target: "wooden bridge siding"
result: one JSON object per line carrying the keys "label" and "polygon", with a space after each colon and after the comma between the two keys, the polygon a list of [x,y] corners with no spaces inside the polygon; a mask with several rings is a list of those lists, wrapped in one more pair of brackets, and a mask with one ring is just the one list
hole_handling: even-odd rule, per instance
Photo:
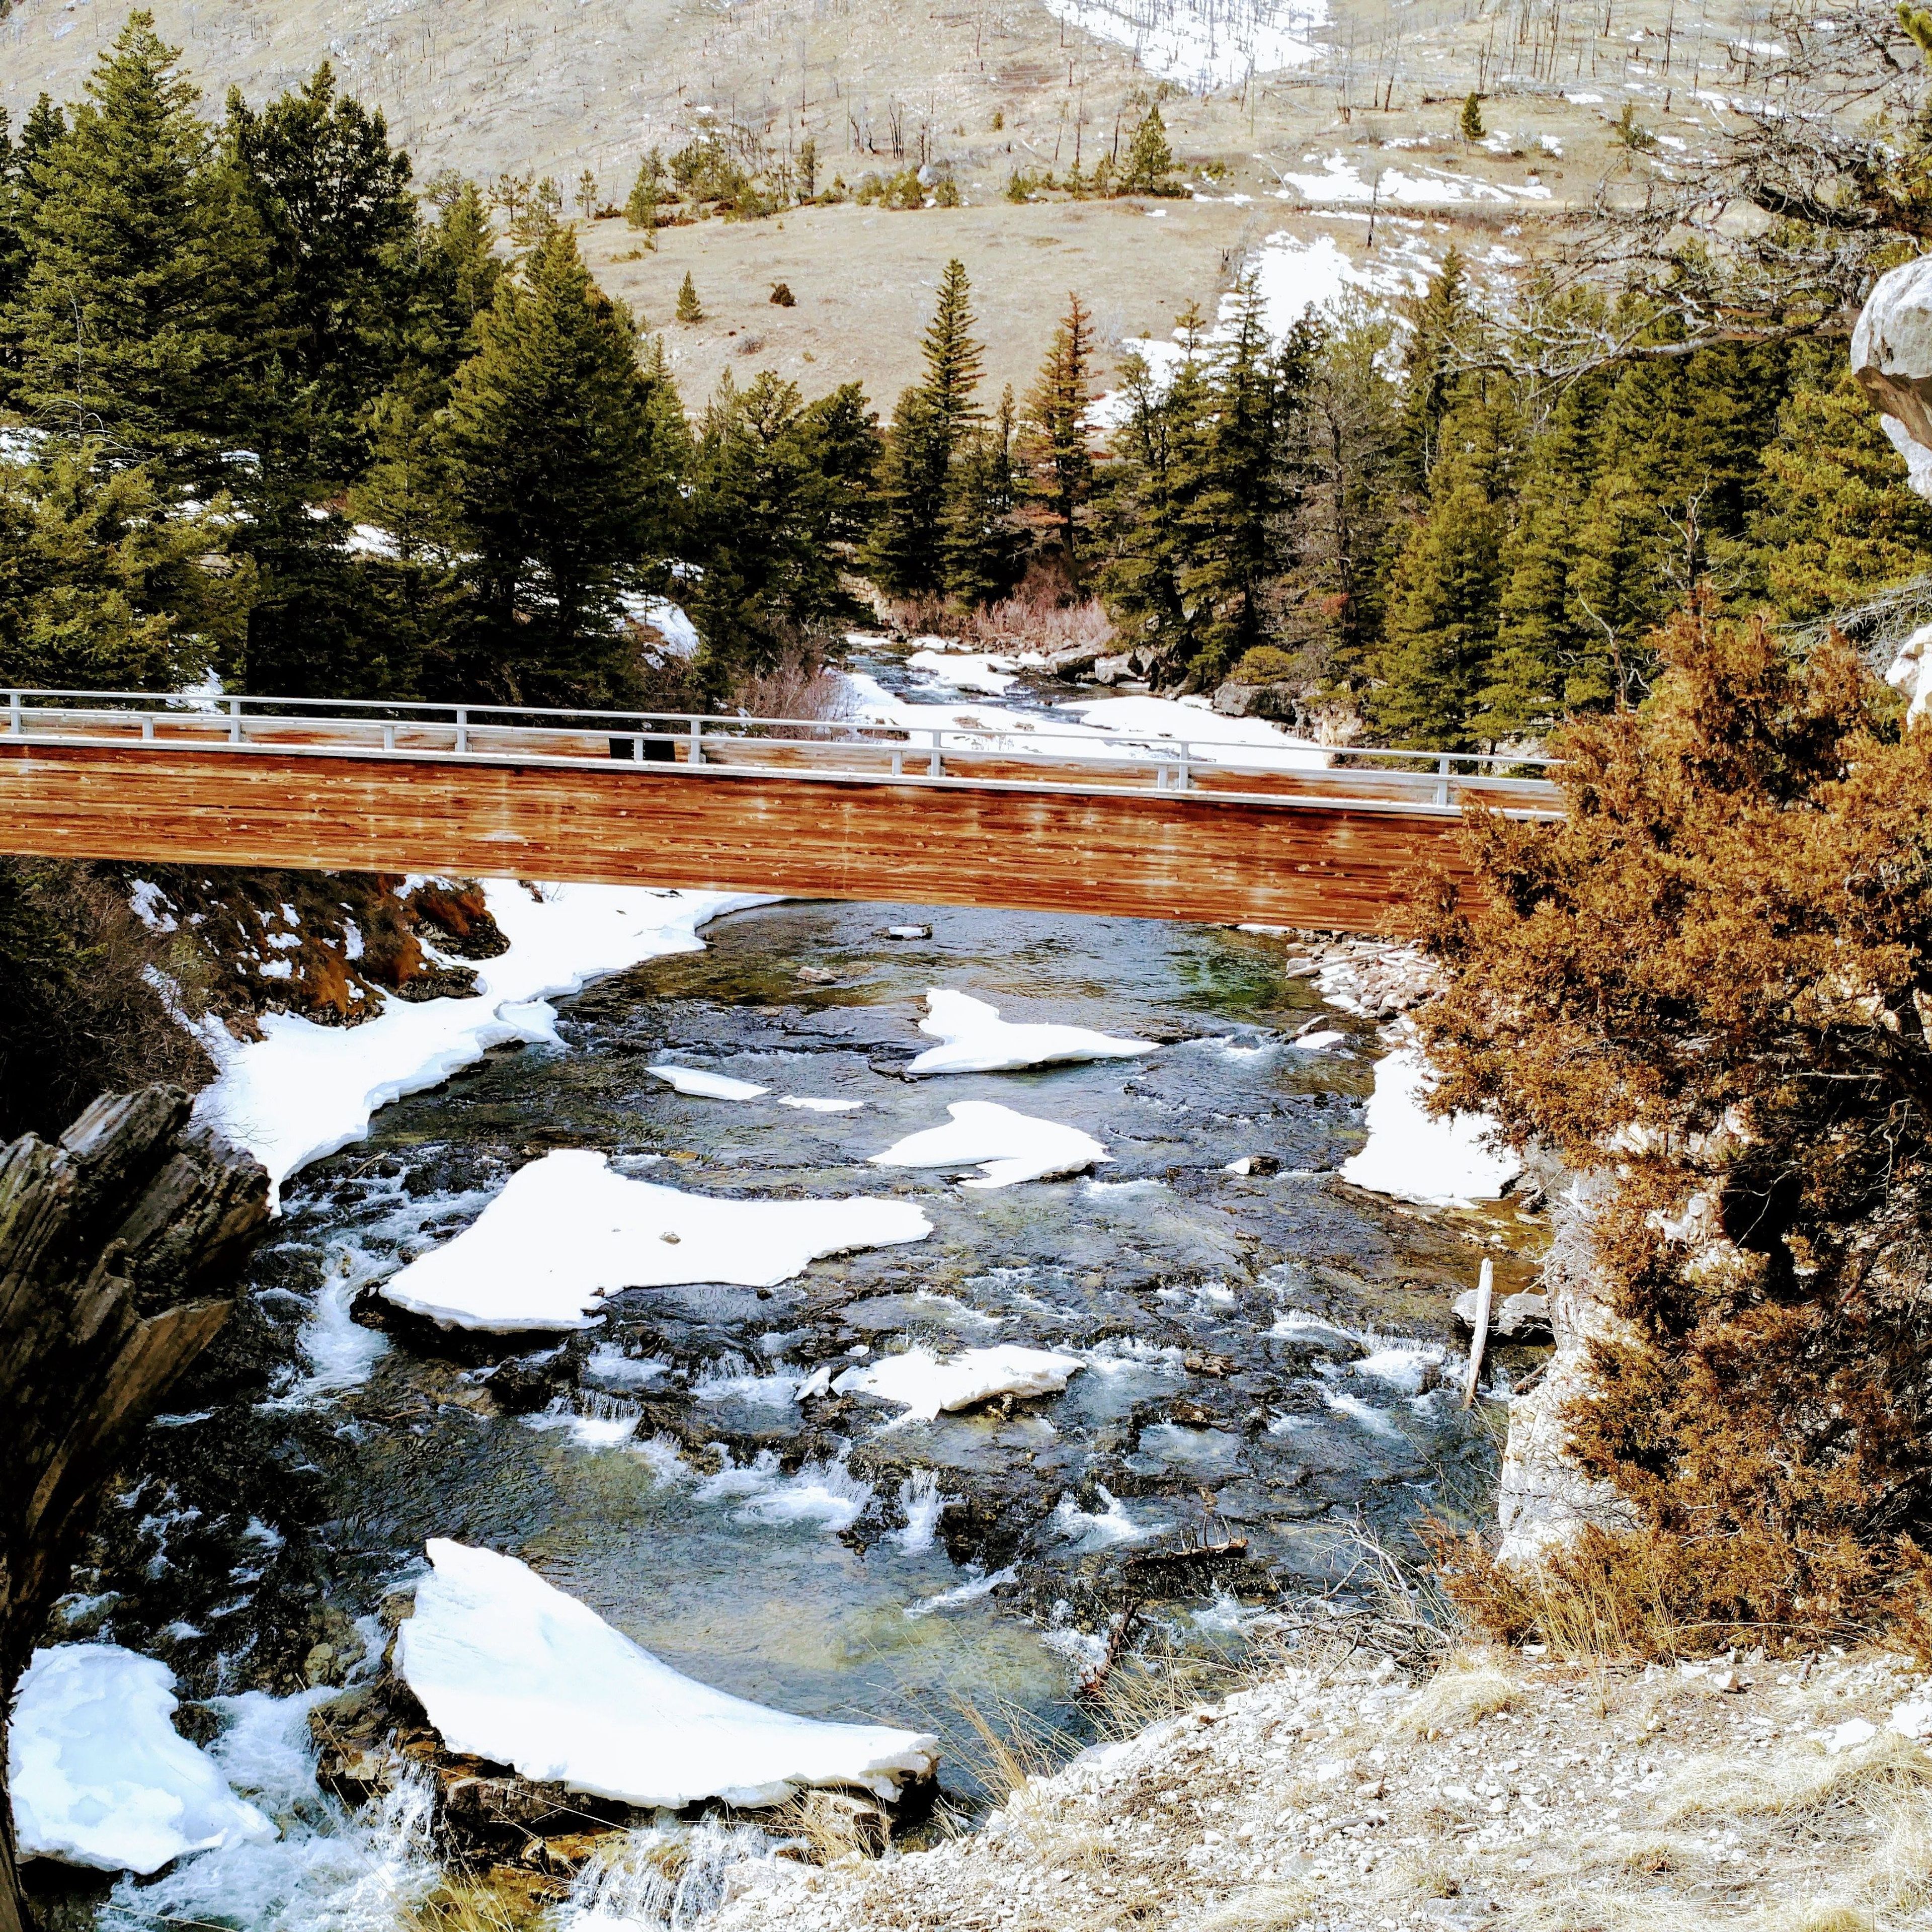
{"label": "wooden bridge siding", "polygon": [[942,789],[740,775],[703,778],[662,767],[464,765],[259,752],[0,746],[0,849],[16,854],[190,864],[478,874],[779,892],[806,896],[1385,931],[1419,862],[1435,856],[1460,872],[1453,820],[1259,804],[1182,794],[1042,794],[965,785]]}

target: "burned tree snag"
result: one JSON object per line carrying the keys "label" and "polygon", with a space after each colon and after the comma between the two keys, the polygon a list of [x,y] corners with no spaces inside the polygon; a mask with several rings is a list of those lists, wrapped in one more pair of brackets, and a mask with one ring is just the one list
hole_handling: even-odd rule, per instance
{"label": "burned tree snag", "polygon": [[[0,1408],[7,1417],[0,1460],[0,1716],[59,1595],[109,1481],[132,1440],[227,1318],[226,1294],[262,1234],[268,1216],[266,1174],[253,1158],[188,1124],[190,1101],[177,1088],[156,1086],[96,1101],[55,1144],[28,1134],[0,1149]],[[5,1724],[0,1721],[0,1932],[20,1932],[28,1922],[18,1883],[11,1808],[5,1790]]]}

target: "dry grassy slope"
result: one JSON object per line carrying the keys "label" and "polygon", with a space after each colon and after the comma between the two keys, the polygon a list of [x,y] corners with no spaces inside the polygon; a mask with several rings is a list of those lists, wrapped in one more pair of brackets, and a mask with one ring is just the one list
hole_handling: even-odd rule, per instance
{"label": "dry grassy slope", "polygon": [[[1469,0],[1334,0],[1317,64],[1166,106],[1177,152],[1228,168],[1219,191],[1250,199],[1173,210],[1160,221],[1133,208],[1012,206],[999,196],[1010,170],[1094,161],[1150,80],[1126,50],[1064,26],[1037,0],[151,0],[162,32],[180,44],[212,106],[232,84],[258,100],[332,60],[344,86],[381,106],[424,175],[448,166],[487,179],[502,171],[550,173],[569,188],[587,166],[607,198],[620,199],[645,148],[677,145],[704,123],[700,107],[752,128],[779,150],[814,137],[827,175],[892,166],[895,126],[905,159],[949,159],[966,188],[967,210],[902,215],[832,208],[746,227],[716,223],[676,232],[656,260],[619,264],[635,238],[605,223],[590,244],[601,272],[661,322],[676,278],[692,268],[714,316],[710,326],[673,337],[688,395],[700,396],[757,336],[764,358],[814,388],[853,376],[888,400],[912,371],[908,346],[925,317],[935,268],[955,251],[976,272],[994,381],[1024,384],[1071,286],[1095,307],[1104,338],[1160,328],[1191,298],[1210,308],[1248,248],[1278,229],[1332,232],[1358,251],[1361,216],[1316,216],[1282,173],[1315,172],[1340,148],[1366,180],[1380,167],[1430,166],[1520,188],[1534,166],[1552,198],[1527,213],[1461,206],[1479,224],[1521,218],[1530,252],[1550,218],[1586,202],[1616,155],[1608,128],[1629,86],[1647,120],[1695,146],[1720,117],[1694,94],[1747,87],[1750,57],[1726,46],[1763,32],[1753,0],[1712,0],[1693,25],[1671,0],[1608,0],[1594,9],[1558,10],[1554,41],[1526,9]],[[122,0],[19,0],[0,22],[0,100],[17,121],[40,90],[70,98],[126,16]],[[1538,162],[1460,148],[1450,138],[1461,94],[1477,84],[1488,92],[1487,120],[1534,154],[1546,135],[1564,153]],[[788,315],[765,303],[771,280],[790,280],[801,307]],[[1451,231],[1430,228],[1427,248],[1438,254]]]}

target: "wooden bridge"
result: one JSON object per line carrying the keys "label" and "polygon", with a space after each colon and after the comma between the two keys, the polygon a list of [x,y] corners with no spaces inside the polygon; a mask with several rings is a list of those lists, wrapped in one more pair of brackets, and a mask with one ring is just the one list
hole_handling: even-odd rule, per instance
{"label": "wooden bridge", "polygon": [[934,727],[697,716],[14,690],[0,719],[0,852],[200,866],[454,873],[1380,931],[1427,861],[1465,875],[1454,835],[1465,803],[1538,818],[1559,814],[1557,790],[1524,759],[1110,734],[1042,718],[1037,729],[960,716]]}

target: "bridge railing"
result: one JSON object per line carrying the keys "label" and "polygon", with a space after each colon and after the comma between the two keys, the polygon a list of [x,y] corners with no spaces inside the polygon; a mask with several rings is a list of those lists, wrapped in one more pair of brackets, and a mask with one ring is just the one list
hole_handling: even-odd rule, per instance
{"label": "bridge railing", "polygon": [[825,781],[997,784],[1024,789],[1194,790],[1285,802],[1296,798],[1368,809],[1455,812],[1470,798],[1518,815],[1555,815],[1559,806],[1549,760],[1516,754],[1438,752],[1411,747],[1325,746],[1285,735],[1276,743],[1099,730],[1084,725],[974,718],[968,706],[934,723],[344,700],[22,688],[5,689],[0,741],[382,757],[418,761],[674,765],[681,775],[728,776],[762,772]]}

